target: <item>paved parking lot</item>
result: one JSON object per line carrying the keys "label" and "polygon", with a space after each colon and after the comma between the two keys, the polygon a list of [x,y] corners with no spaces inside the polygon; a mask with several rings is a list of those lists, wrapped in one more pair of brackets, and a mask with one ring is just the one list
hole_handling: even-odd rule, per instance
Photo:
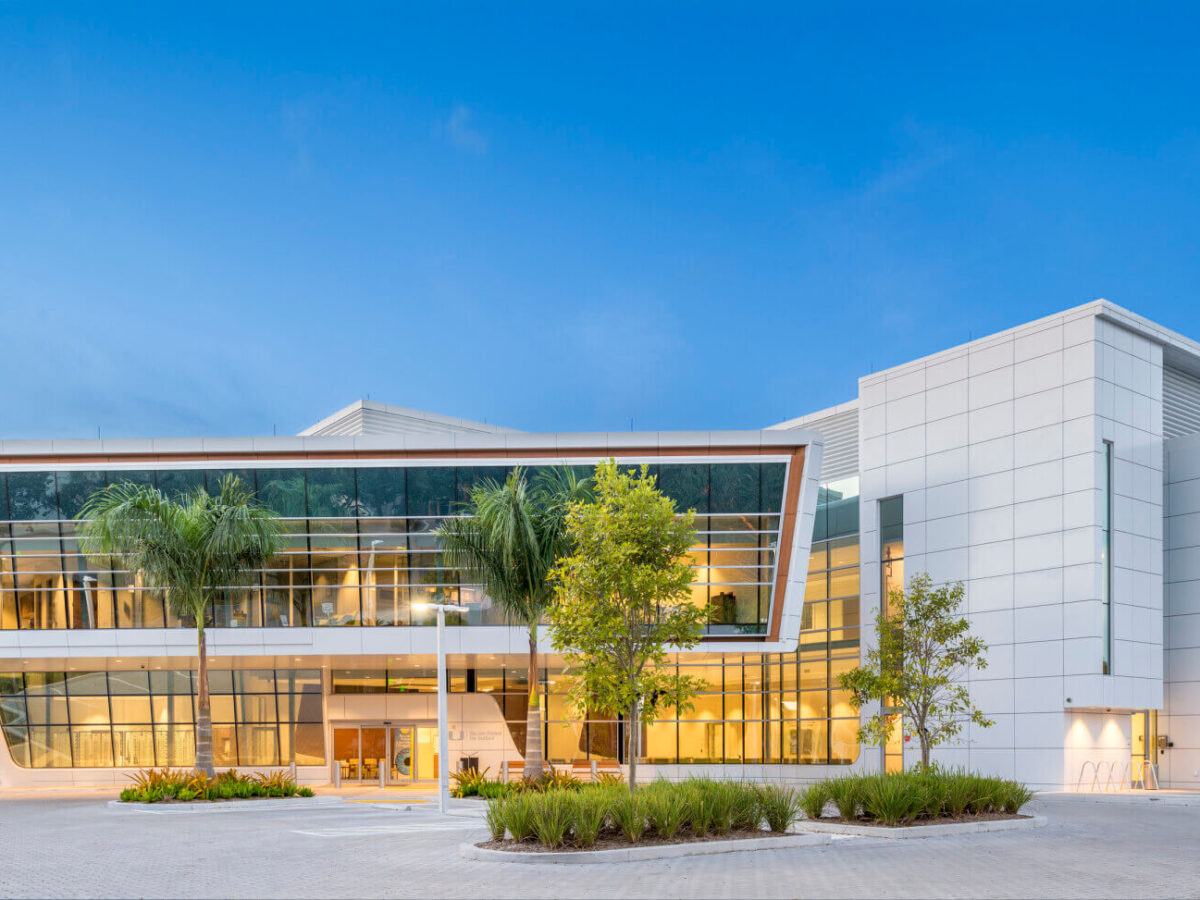
{"label": "paved parking lot", "polygon": [[359,802],[291,809],[162,814],[113,810],[101,796],[0,795],[0,895],[52,897],[128,896],[157,897],[766,897],[1143,897],[1200,896],[1200,807],[1117,800],[1103,803],[1053,796],[1038,801],[1035,808],[1051,820],[1047,827],[1025,831],[909,841],[847,838],[827,847],[751,852],[607,866],[534,866],[467,861],[457,856],[457,845],[478,827],[471,819],[439,816],[431,804]]}

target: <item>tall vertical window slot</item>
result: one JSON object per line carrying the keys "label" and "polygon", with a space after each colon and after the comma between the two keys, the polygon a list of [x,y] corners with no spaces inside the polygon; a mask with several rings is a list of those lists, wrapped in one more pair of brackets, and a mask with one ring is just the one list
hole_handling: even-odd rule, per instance
{"label": "tall vertical window slot", "polygon": [[[893,592],[903,590],[905,584],[904,565],[903,496],[882,499],[879,504],[881,595],[881,608],[888,613],[892,612],[891,599]],[[890,717],[895,721],[891,736],[883,748],[884,772],[898,772],[903,770],[903,724],[897,711],[892,710]]]}
{"label": "tall vertical window slot", "polygon": [[1112,516],[1113,502],[1112,497],[1113,475],[1113,442],[1105,440],[1103,444],[1103,457],[1104,467],[1101,521],[1102,535],[1102,562],[1101,614],[1103,634],[1102,653],[1102,674],[1112,674],[1112,607],[1111,597],[1112,589]]}
{"label": "tall vertical window slot", "polygon": [[881,603],[886,609],[892,591],[903,589],[904,581],[903,496],[882,499],[879,503],[881,582]]}

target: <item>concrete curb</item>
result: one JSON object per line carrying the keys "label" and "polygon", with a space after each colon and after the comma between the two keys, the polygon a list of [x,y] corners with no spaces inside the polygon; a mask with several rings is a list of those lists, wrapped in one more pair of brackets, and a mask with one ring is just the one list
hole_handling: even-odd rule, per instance
{"label": "concrete curb", "polygon": [[318,796],[310,798],[262,798],[242,800],[212,801],[195,801],[172,803],[159,803],[125,802],[118,800],[109,800],[107,806],[111,809],[123,812],[157,814],[206,814],[251,811],[279,811],[320,808],[343,804],[344,800],[338,796]]}
{"label": "concrete curb", "polygon": [[890,827],[817,822],[807,819],[796,824],[801,831],[810,833],[846,835],[892,839],[926,838],[1027,829],[1045,826],[1048,820],[1044,817],[1034,815],[1027,818],[994,820],[933,825]]}
{"label": "concrete curb", "polygon": [[476,847],[477,836],[471,842],[459,844],[459,854],[464,858],[482,861],[527,864],[599,864],[641,861],[728,853],[742,851],[778,850],[825,845],[831,842],[830,836],[812,833],[795,833],[777,837],[714,841],[593,851],[527,852],[516,852]]}

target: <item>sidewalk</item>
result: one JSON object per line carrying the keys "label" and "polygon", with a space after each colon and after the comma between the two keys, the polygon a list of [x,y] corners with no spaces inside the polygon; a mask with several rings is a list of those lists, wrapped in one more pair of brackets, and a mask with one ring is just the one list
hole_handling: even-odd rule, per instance
{"label": "sidewalk", "polygon": [[1200,790],[1167,789],[1155,790],[1130,790],[1116,791],[1065,791],[1039,792],[1038,797],[1058,797],[1088,802],[1160,803],[1173,806],[1200,806]]}

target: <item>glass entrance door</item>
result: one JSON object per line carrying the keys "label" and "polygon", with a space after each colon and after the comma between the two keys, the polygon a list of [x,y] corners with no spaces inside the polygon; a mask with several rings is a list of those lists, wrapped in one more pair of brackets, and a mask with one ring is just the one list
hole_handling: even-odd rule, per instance
{"label": "glass entrance door", "polygon": [[437,780],[439,770],[438,747],[438,728],[419,726],[416,729],[416,743],[415,766],[417,780]]}
{"label": "glass entrance door", "polygon": [[333,727],[334,759],[339,768],[341,781],[378,781],[381,765],[385,765],[388,758],[386,749],[387,729],[373,726],[345,725]]}
{"label": "glass entrance door", "polygon": [[360,730],[358,726],[349,727],[334,727],[333,732],[334,763],[340,768],[340,777],[342,781],[358,781],[361,777],[360,736]]}
{"label": "glass entrance door", "polygon": [[1137,789],[1157,788],[1157,772],[1153,767],[1157,761],[1157,710],[1140,710],[1132,714],[1131,731],[1131,746],[1130,787]]}

